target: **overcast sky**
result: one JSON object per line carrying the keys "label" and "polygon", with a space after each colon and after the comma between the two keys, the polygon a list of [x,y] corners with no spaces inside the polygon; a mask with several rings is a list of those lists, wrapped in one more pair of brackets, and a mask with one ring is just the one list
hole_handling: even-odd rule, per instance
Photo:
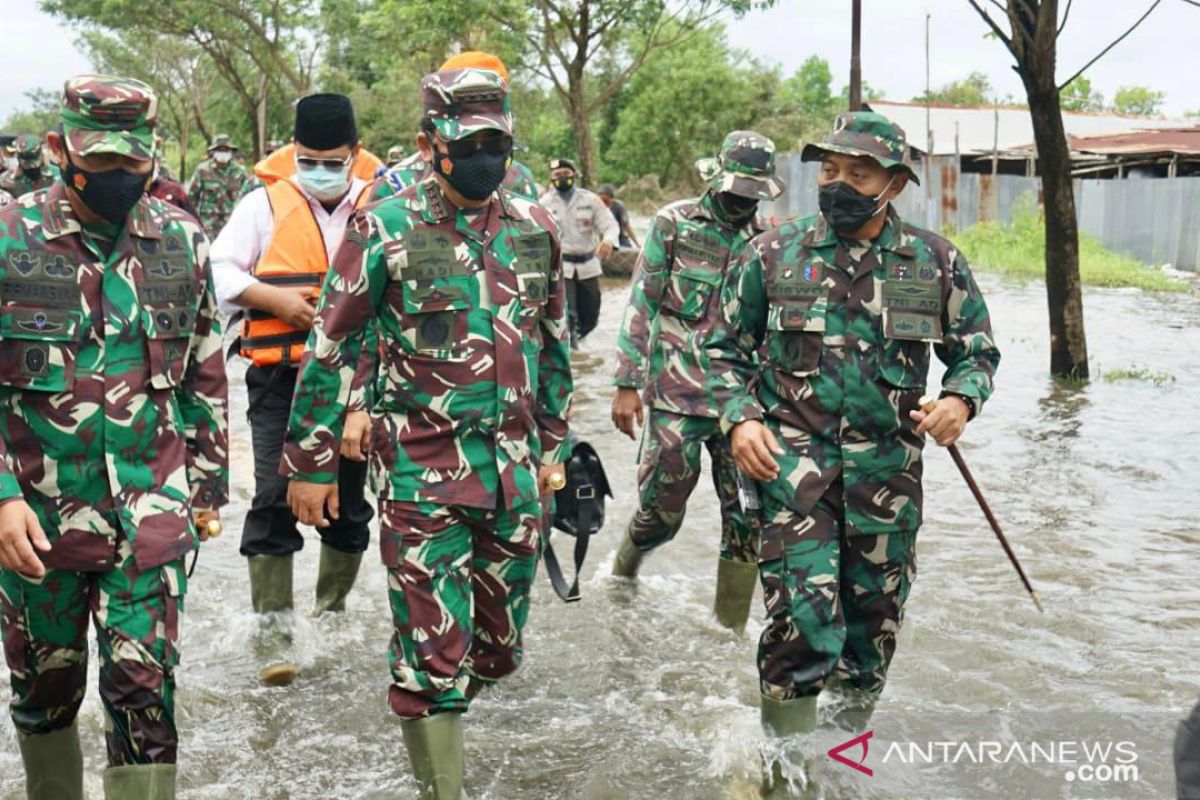
{"label": "overcast sky", "polygon": [[[863,61],[864,80],[891,100],[907,100],[923,91],[925,82],[924,26],[926,13],[932,15],[932,83],[934,88],[978,70],[986,73],[999,94],[1023,98],[1023,91],[1002,43],[983,38],[987,28],[964,0],[864,0]],[[1143,25],[1088,72],[1094,86],[1108,101],[1122,85],[1145,85],[1166,92],[1165,111],[1172,116],[1200,108],[1200,8],[1178,0],[1165,0]],[[813,53],[828,59],[835,72],[835,92],[849,79],[850,0],[781,0],[773,10],[753,13],[729,26],[732,44],[791,72]],[[0,50],[0,118],[25,107],[24,91],[39,88],[58,89],[66,76],[90,69],[87,60],[75,49],[75,34],[39,10],[37,0],[4,0],[4,45]],[[1071,18],[1059,46],[1059,79],[1069,76],[1138,17],[1152,0],[1075,0]]]}

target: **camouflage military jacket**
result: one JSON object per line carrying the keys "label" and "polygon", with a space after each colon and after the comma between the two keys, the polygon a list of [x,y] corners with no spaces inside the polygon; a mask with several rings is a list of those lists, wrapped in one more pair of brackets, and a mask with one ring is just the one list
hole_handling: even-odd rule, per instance
{"label": "camouflage military jacket", "polygon": [[239,199],[255,186],[255,182],[242,166],[232,161],[222,166],[209,158],[198,165],[186,189],[187,194],[198,213],[198,217],[209,237],[215,238],[224,226]]}
{"label": "camouflage military jacket", "polygon": [[918,409],[930,365],[930,343],[947,369],[942,379],[943,392],[967,397],[977,414],[989,396],[1000,356],[993,339],[986,305],[965,260],[948,241],[902,222],[891,210],[885,229],[874,242],[844,242],[817,216],[788,223],[753,240],[729,276],[722,294],[722,324],[710,344],[713,372],[721,380],[722,422],[726,430],[741,421],[761,418],[781,441],[780,478],[762,486],[764,498],[807,514],[840,473],[844,483],[847,535],[917,530],[921,521],[922,439],[908,413]]}
{"label": "camouflage military jacket", "polygon": [[380,329],[380,367],[374,390],[372,462],[376,492],[381,500],[441,503],[483,508],[512,507],[538,499],[538,466],[568,460],[566,415],[572,391],[560,254],[553,222],[543,208],[501,190],[481,213],[468,214],[448,206],[433,178],[408,188],[396,197],[356,212],[325,282],[292,408],[282,472],[296,479],[324,483],[336,481],[342,423],[356,365],[363,353],[364,329],[374,320]]}
{"label": "camouflage military jacket", "polygon": [[144,197],[130,214],[127,226],[107,256],[83,230],[66,197],[64,185],[59,183],[0,212],[0,484],[0,500],[23,497],[36,512],[54,547],[42,558],[50,568],[99,571],[114,565],[118,536],[130,540],[139,568],[145,569],[177,559],[195,546],[191,507],[218,508],[227,501],[227,386],[205,237],[193,219],[156,199]]}
{"label": "camouflage military jacket", "polygon": [[[381,174],[369,189],[373,201],[393,196],[405,188],[429,177],[433,172],[418,150]],[[515,160],[510,164],[501,186],[519,197],[536,202],[538,198],[538,191],[532,171],[525,165]]]}
{"label": "camouflage military jacket", "polygon": [[0,189],[10,194],[14,199],[18,199],[25,194],[42,190],[48,188],[56,178],[55,172],[45,165],[36,177],[32,178],[19,169],[14,171],[5,172],[0,178]]}
{"label": "camouflage military jacket", "polygon": [[728,267],[737,260],[748,241],[763,230],[754,221],[735,231],[719,223],[712,212],[710,195],[701,198],[678,201],[661,209],[656,215],[636,265],[629,301],[618,340],[617,370],[613,385],[646,390],[646,401],[651,407],[679,414],[715,418],[721,414],[714,397],[710,364],[703,345],[720,319],[719,289]]}

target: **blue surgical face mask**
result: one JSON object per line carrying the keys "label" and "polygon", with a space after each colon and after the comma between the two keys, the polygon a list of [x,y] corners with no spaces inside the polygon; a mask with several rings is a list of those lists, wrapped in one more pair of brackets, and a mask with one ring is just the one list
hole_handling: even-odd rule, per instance
{"label": "blue surgical face mask", "polygon": [[351,164],[349,161],[341,167],[334,169],[323,167],[297,168],[296,178],[300,186],[310,195],[321,202],[331,202],[340,198],[348,191],[350,184],[350,172]]}

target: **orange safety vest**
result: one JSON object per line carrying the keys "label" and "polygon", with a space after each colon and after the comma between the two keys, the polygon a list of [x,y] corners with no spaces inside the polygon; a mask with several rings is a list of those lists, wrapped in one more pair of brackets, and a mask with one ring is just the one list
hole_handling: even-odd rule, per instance
{"label": "orange safety vest", "polygon": [[[329,266],[324,239],[307,199],[290,180],[276,180],[265,187],[275,223],[270,244],[252,270],[253,277],[269,285],[292,287],[309,287],[313,298],[318,296]],[[298,329],[264,311],[246,309],[241,336],[241,355],[251,359],[256,366],[281,364],[299,365],[308,337],[308,331]],[[360,208],[369,201],[370,186],[362,188],[355,205]]]}

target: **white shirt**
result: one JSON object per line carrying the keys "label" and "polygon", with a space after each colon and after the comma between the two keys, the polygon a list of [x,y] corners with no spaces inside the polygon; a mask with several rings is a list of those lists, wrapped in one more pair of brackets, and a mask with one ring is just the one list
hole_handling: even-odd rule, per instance
{"label": "white shirt", "polygon": [[602,275],[601,259],[594,255],[597,246],[601,241],[610,243],[615,249],[618,245],[620,229],[611,212],[595,194],[585,188],[575,187],[566,201],[557,190],[552,188],[540,198],[539,203],[550,211],[558,223],[561,245],[563,254],[580,255],[591,254],[591,258],[583,262],[573,262],[564,258],[562,264],[564,277],[585,280]]}
{"label": "white shirt", "polygon": [[[220,312],[228,316],[244,308],[236,299],[251,285],[258,282],[250,273],[268,247],[274,232],[274,218],[265,186],[247,194],[235,207],[228,221],[212,245],[210,251],[214,289]],[[365,181],[355,178],[348,193],[331,213],[323,205],[300,187],[321,232],[328,261],[332,265],[334,254],[340,245],[350,216],[355,209],[358,196],[370,185]],[[293,178],[293,185],[300,186]]]}

